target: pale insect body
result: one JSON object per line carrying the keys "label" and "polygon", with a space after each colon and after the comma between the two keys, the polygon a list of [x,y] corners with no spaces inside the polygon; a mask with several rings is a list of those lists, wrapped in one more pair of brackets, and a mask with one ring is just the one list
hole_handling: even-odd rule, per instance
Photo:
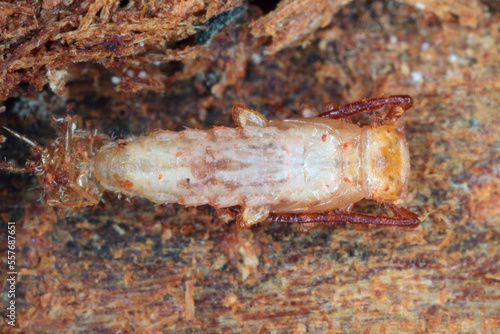
{"label": "pale insect body", "polygon": [[[319,117],[268,121],[259,113],[237,105],[232,109],[237,128],[215,127],[207,131],[188,129],[180,132],[158,131],[147,136],[106,143],[102,136],[89,136],[87,132],[75,130],[75,125],[69,121],[64,142],[56,140],[45,151],[39,147],[40,163],[27,163],[28,170],[36,174],[49,195],[49,204],[63,208],[97,204],[104,190],[118,192],[132,196],[145,197],[157,203],[177,203],[189,206],[209,204],[217,208],[232,208],[239,205],[238,226],[244,228],[264,220],[301,223],[301,230],[305,231],[319,223],[330,225],[340,221],[355,223],[406,226],[417,226],[419,221],[416,215],[394,204],[400,204],[406,194],[409,175],[409,155],[404,133],[398,118],[411,104],[411,98],[402,95],[368,100],[328,110]],[[364,111],[378,109],[384,106],[391,106],[383,125],[363,127],[336,119]],[[341,210],[364,198],[373,199],[381,203],[387,203],[394,213],[395,217],[360,214]],[[59,159],[51,147],[60,148]],[[4,165],[3,169],[13,170],[13,165]]]}
{"label": "pale insect body", "polygon": [[157,203],[177,203],[188,206],[211,205],[217,208],[237,206],[253,207],[270,206],[270,212],[309,211],[319,211],[343,207],[363,198],[360,151],[360,127],[338,121],[317,118],[304,120],[272,121],[268,127],[249,126],[234,128],[216,127],[208,131],[187,129],[181,132],[160,131],[145,137],[131,139],[122,147],[114,142],[103,147],[94,159],[94,174],[106,190],[119,191],[129,195],[145,197]]}

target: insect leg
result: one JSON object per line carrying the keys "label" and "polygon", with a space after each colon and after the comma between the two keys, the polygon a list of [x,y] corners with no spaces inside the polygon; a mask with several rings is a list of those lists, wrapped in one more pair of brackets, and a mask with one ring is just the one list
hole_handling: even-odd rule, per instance
{"label": "insect leg", "polygon": [[255,224],[260,222],[265,221],[270,211],[270,206],[252,207],[247,208],[238,206],[234,206],[232,207],[218,209],[219,218],[224,221],[228,222],[227,221],[236,217],[236,223],[239,229],[245,229]]}
{"label": "insect leg", "polygon": [[243,229],[247,228],[255,224],[265,220],[268,216],[270,211],[270,206],[264,206],[260,207],[243,207],[239,212],[236,220],[238,228]]}
{"label": "insect leg", "polygon": [[29,173],[29,170],[14,163],[2,161],[1,163],[0,161],[0,170],[4,170],[8,172],[15,173]]}
{"label": "insect leg", "polygon": [[330,104],[327,104],[323,113],[317,116],[319,117],[336,119],[353,116],[360,113],[374,111],[386,106],[391,107],[386,117],[387,120],[391,120],[398,117],[413,105],[413,99],[408,95],[392,95],[394,96],[379,97],[366,99],[352,103],[337,107]]}
{"label": "insect leg", "polygon": [[256,111],[250,109],[238,104],[233,106],[232,113],[233,119],[237,126],[241,127],[249,125],[252,126],[259,126],[264,127],[268,125],[267,119],[260,113]]}
{"label": "insect leg", "polygon": [[321,111],[319,109],[312,105],[305,103],[301,103],[299,106],[298,113],[299,111],[299,116],[304,118],[315,117],[316,117],[321,114]]}
{"label": "insect leg", "polygon": [[396,217],[401,218],[413,219],[419,222],[418,215],[404,208],[396,206],[395,204],[389,203],[385,203],[385,206],[390,208],[393,213],[394,213]]}
{"label": "insect leg", "polygon": [[420,221],[417,215],[407,210],[398,207],[394,212],[397,217],[391,217],[383,215],[376,215],[353,212],[345,212],[347,211],[337,209],[330,212],[310,213],[271,213],[267,219],[272,222],[305,224],[314,223],[320,223],[326,226],[332,226],[338,223],[345,223],[367,225],[387,226],[410,227],[415,227],[419,225]]}

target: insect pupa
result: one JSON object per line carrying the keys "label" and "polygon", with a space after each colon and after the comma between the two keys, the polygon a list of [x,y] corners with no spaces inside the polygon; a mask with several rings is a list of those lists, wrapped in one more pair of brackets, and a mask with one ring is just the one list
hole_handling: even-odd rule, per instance
{"label": "insect pupa", "polygon": [[[330,226],[340,222],[347,223],[390,226],[417,226],[420,222],[419,217],[401,206],[406,195],[410,171],[409,155],[401,115],[413,105],[413,99],[405,94],[368,99],[337,107],[327,105],[324,112],[315,117],[278,120],[268,120],[259,113],[239,105],[233,107],[233,117],[237,128],[213,127],[210,131],[187,129],[179,132],[157,131],[147,136],[111,141],[108,136],[81,130],[76,118],[66,117],[63,134],[43,147],[5,127],[11,134],[30,145],[33,158],[23,167],[7,162],[0,163],[0,169],[12,172],[26,172],[35,174],[47,195],[47,204],[64,210],[97,204],[105,190],[127,195],[144,197],[156,203],[177,203],[188,206],[210,205],[218,209],[230,209],[237,212],[237,224],[242,229],[263,221],[299,224],[299,230],[304,232],[320,224]],[[364,198],[369,199],[382,204],[393,212],[392,216],[351,212],[351,205]],[[375,111],[385,107],[389,109],[385,117],[366,127],[342,120],[359,113]]]}

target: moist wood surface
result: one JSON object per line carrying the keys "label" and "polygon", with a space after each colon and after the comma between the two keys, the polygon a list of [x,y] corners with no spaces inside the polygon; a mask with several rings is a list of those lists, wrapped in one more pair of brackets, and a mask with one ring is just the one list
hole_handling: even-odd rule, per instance
{"label": "moist wood surface", "polygon": [[[263,113],[268,119],[297,117],[300,103],[337,105],[384,94],[410,94],[416,104],[404,116],[412,166],[407,208],[429,217],[416,229],[340,225],[299,234],[293,224],[261,224],[240,232],[233,222],[223,223],[210,207],[155,206],[146,200],[120,198],[108,193],[100,204],[61,220],[52,208],[46,207],[34,177],[0,174],[0,232],[5,241],[7,220],[16,222],[18,280],[16,297],[17,327],[12,330],[2,317],[2,332],[25,333],[225,333],[341,333],[495,333],[500,327],[500,145],[498,140],[500,93],[500,14],[493,1],[471,1],[469,11],[460,3],[427,1],[423,11],[409,0],[402,3],[386,1],[341,1],[308,10],[309,15],[320,15],[323,28],[305,29],[302,21],[289,18],[308,1],[285,1],[267,15],[253,5],[214,36],[210,44],[191,59],[156,65],[146,62],[144,53],[136,63],[127,57],[127,67],[119,64],[120,55],[106,59],[107,68],[91,63],[64,63],[70,76],[66,78],[65,97],[57,96],[47,86],[40,92],[32,83],[11,86],[0,121],[42,144],[56,132],[49,124],[49,117],[69,111],[83,115],[86,127],[117,136],[148,133],[157,129],[181,130],[185,127],[207,129],[214,125],[232,126],[231,107],[238,103]],[[22,162],[29,156],[23,145],[9,137],[2,145],[0,155]],[[353,209],[373,213],[378,206],[362,202]],[[146,79],[161,81],[160,93],[152,91]],[[3,268],[0,282],[3,306],[7,299]],[[23,74],[12,69],[13,81],[32,72],[25,66]],[[6,248],[3,242],[0,256],[2,268],[6,267]],[[26,40],[2,50],[4,57]],[[301,32],[293,35],[293,23]],[[334,15],[324,24],[324,15]]]}

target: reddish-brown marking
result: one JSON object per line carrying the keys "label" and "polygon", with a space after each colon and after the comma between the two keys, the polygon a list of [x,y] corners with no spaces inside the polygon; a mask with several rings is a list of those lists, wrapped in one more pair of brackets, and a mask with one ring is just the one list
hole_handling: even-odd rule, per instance
{"label": "reddish-brown marking", "polygon": [[344,181],[348,183],[351,183],[350,179],[346,177],[344,177]]}
{"label": "reddish-brown marking", "polygon": [[43,148],[40,146],[36,146],[32,148],[31,148],[29,152],[33,156],[35,160],[41,160],[43,155]]}
{"label": "reddish-brown marking", "polygon": [[121,149],[123,149],[128,143],[127,144],[126,140],[122,139],[119,139],[117,142],[118,147]]}
{"label": "reddish-brown marking", "polygon": [[85,147],[80,143],[77,143],[76,146],[79,153],[80,153],[85,151]]}
{"label": "reddish-brown marking", "polygon": [[125,179],[121,185],[122,188],[125,189],[129,189],[133,187],[133,183],[127,179]]}
{"label": "reddish-brown marking", "polygon": [[158,180],[161,180],[163,176],[164,175],[160,174],[159,173]]}
{"label": "reddish-brown marking", "polygon": [[347,149],[350,143],[348,142],[344,143],[343,146],[344,150]]}
{"label": "reddish-brown marking", "polygon": [[327,135],[325,133],[322,137],[322,141],[325,142],[326,142]]}

